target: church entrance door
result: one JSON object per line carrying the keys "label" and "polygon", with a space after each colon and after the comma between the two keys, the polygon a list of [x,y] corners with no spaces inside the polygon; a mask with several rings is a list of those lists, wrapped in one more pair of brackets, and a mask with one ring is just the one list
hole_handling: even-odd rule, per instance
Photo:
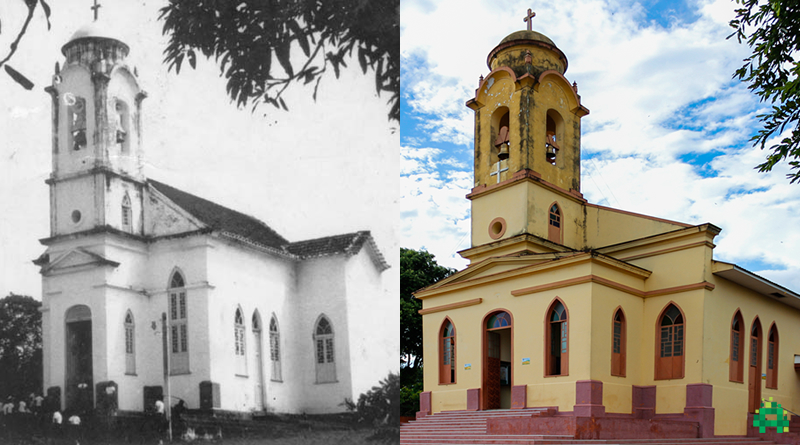
{"label": "church entrance door", "polygon": [[761,351],[762,337],[762,332],[760,322],[757,318],[753,323],[750,340],[749,370],[748,381],[748,408],[750,413],[755,413],[756,410],[760,409],[762,377],[762,369],[761,365],[762,357]]}
{"label": "church entrance door", "polygon": [[77,304],[68,310],[66,316],[66,372],[65,393],[66,409],[80,413],[88,413],[94,408],[93,385],[92,334],[91,310],[86,306]]}
{"label": "church entrance door", "polygon": [[506,312],[497,312],[488,316],[484,331],[484,342],[481,409],[487,410],[492,409],[509,409],[511,404],[511,395],[512,331],[510,314]]}
{"label": "church entrance door", "polygon": [[264,376],[264,371],[262,355],[262,339],[261,330],[254,331],[255,341],[255,355],[257,371],[256,369],[257,377],[255,387],[255,398],[257,406],[256,405],[257,410],[265,411]]}

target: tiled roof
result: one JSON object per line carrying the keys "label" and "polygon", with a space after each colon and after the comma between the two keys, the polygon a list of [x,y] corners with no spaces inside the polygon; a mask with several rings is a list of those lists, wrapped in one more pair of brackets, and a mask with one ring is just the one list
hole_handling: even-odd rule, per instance
{"label": "tiled roof", "polygon": [[376,246],[369,231],[359,231],[359,232],[337,235],[291,243],[286,246],[287,251],[304,259],[340,254],[352,255],[357,254],[365,243],[369,243],[372,250],[371,254],[373,261],[380,270],[386,270],[389,266]]}
{"label": "tiled roof", "polygon": [[213,229],[239,236],[258,244],[282,250],[289,242],[275,231],[256,218],[241,213],[151,179],[148,179],[148,183],[180,207]]}

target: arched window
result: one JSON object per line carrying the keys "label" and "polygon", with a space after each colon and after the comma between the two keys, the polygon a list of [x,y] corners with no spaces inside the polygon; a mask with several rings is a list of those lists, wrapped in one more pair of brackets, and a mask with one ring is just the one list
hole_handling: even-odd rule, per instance
{"label": "arched window", "polygon": [[750,341],[750,349],[748,371],[748,409],[751,414],[760,408],[762,385],[762,340],[763,336],[762,329],[759,317],[757,315],[752,323]]}
{"label": "arched window", "polygon": [[236,375],[247,375],[246,351],[245,342],[245,327],[243,319],[243,314],[240,307],[236,309],[234,320],[235,358]]}
{"label": "arched window", "polygon": [[170,280],[170,287],[168,291],[169,305],[170,336],[171,338],[170,372],[173,374],[181,374],[189,372],[188,338],[187,295],[185,287],[185,281],[180,272],[175,271]]}
{"label": "arched window", "polygon": [[271,380],[276,381],[282,381],[281,358],[280,337],[278,321],[274,313],[271,319],[269,327],[270,349],[271,371]]}
{"label": "arched window", "polygon": [[546,161],[552,165],[556,165],[559,151],[561,148],[560,143],[561,133],[560,128],[562,125],[563,120],[559,114],[554,110],[548,110],[546,118],[545,151]]}
{"label": "arched window", "polygon": [[85,148],[87,144],[86,131],[86,100],[82,97],[77,97],[70,93],[64,94],[67,107],[67,119],[69,143],[73,150],[79,150]]}
{"label": "arched window", "polygon": [[122,230],[126,232],[131,232],[133,224],[132,219],[131,201],[129,196],[127,192],[126,192],[123,198],[121,208],[121,222]]}
{"label": "arched window", "polygon": [[546,340],[547,344],[545,361],[546,367],[546,375],[551,376],[568,375],[568,314],[566,308],[560,300],[555,300],[547,313],[546,332]]}
{"label": "arched window", "polygon": [[492,162],[501,161],[509,158],[510,131],[509,110],[505,107],[499,107],[494,113],[492,117],[493,145],[496,150],[492,153],[497,155],[497,160],[492,160]]}
{"label": "arched window", "polygon": [[774,322],[769,331],[767,355],[768,353],[767,361],[766,388],[777,389],[778,365],[778,353],[779,339],[777,327]]}
{"label": "arched window", "polygon": [[133,316],[130,310],[128,310],[125,316],[124,322],[125,338],[126,373],[132,375],[136,375],[135,362],[135,326]]}
{"label": "arched window", "polygon": [[115,142],[119,145],[121,152],[126,153],[129,151],[129,139],[128,135],[129,131],[129,118],[128,105],[123,101],[119,99],[115,99],[115,114],[114,112],[115,119]]}
{"label": "arched window", "polygon": [[657,356],[655,368],[655,380],[672,379],[679,379],[684,377],[684,318],[682,313],[678,307],[674,304],[670,303],[661,314],[659,320],[657,342]]}
{"label": "arched window", "polygon": [[611,364],[611,375],[626,377],[626,322],[624,314],[621,308],[618,308],[615,313],[613,319],[612,357]]}
{"label": "arched window", "polygon": [[440,367],[439,380],[440,384],[446,384],[455,383],[455,359],[456,355],[455,330],[453,325],[450,320],[446,319],[443,324],[441,329],[440,336],[441,341],[440,346]]}
{"label": "arched window", "polygon": [[323,383],[336,382],[336,376],[334,348],[334,332],[331,323],[325,315],[321,315],[317,321],[314,333],[314,338],[316,355],[315,359],[316,365],[316,383]]}
{"label": "arched window", "polygon": [[553,203],[549,210],[548,237],[550,241],[561,244],[562,242],[561,230],[562,226],[562,219],[560,207],[557,203]]}
{"label": "arched window", "polygon": [[743,337],[744,329],[744,322],[740,311],[738,309],[733,317],[731,325],[730,353],[729,362],[729,380],[735,382],[743,383],[744,353],[744,346],[745,342]]}

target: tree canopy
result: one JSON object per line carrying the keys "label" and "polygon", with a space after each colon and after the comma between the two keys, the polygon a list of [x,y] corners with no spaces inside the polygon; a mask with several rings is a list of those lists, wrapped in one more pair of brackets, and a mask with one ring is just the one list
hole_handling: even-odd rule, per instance
{"label": "tree canopy", "polygon": [[433,255],[426,251],[418,251],[401,247],[400,259],[401,327],[401,374],[406,370],[413,370],[422,366],[422,323],[421,316],[418,312],[422,307],[421,301],[412,298],[413,293],[442,279],[452,274],[455,270],[437,264]]}
{"label": "tree canopy", "polygon": [[[50,5],[44,0],[22,0],[17,3],[22,3],[27,10],[25,19],[18,29],[11,28],[11,32],[16,33],[14,39],[10,44],[7,52],[4,54],[0,51],[0,64],[8,75],[16,82],[28,90],[32,89],[34,85],[28,78],[13,68],[7,63],[17,51],[20,41],[27,31],[30,23],[38,7],[41,7],[46,17],[48,31],[51,26],[49,19],[51,12]],[[9,28],[9,24],[3,21],[3,17],[0,17],[0,35]]]}
{"label": "tree canopy", "polygon": [[9,395],[24,396],[32,392],[40,392],[42,381],[42,344],[40,302],[28,296],[17,295],[13,293],[0,300],[0,396],[4,397]]}
{"label": "tree canopy", "polygon": [[[741,7],[736,10],[736,18],[729,23],[736,30],[730,37],[735,36],[739,42],[745,41],[752,48],[752,53],[735,73],[734,77],[749,83],[749,88],[772,108],[758,117],[763,123],[763,127],[751,140],[763,150],[773,137],[779,137],[778,141],[770,145],[766,161],[756,167],[761,172],[768,172],[781,161],[787,161],[792,171],[787,176],[791,184],[800,181],[800,111],[800,60],[795,59],[800,48],[800,6],[797,2],[782,0],[761,1],[755,0],[735,0]],[[782,136],[787,128],[792,131],[788,136]]]}
{"label": "tree canopy", "polygon": [[342,0],[323,2],[312,0],[278,0],[267,2],[256,0],[229,2],[214,0],[171,0],[161,11],[160,17],[164,22],[163,32],[171,39],[165,51],[165,62],[179,74],[184,60],[194,69],[198,53],[215,60],[227,82],[227,93],[239,107],[264,103],[288,110],[282,94],[291,83],[313,84],[313,97],[315,101],[322,75],[330,69],[338,79],[342,67],[355,58],[365,74],[370,70],[374,75],[376,93],[388,93],[389,119],[399,121],[399,65],[400,61],[399,0]]}

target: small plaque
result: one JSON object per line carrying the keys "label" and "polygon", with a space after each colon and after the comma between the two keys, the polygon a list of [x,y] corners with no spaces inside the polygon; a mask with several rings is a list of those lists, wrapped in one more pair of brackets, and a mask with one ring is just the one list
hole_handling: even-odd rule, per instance
{"label": "small plaque", "polygon": [[522,365],[529,365],[530,363],[530,358],[522,358]]}
{"label": "small plaque", "polygon": [[471,363],[466,363],[464,366],[464,370],[471,370]]}

